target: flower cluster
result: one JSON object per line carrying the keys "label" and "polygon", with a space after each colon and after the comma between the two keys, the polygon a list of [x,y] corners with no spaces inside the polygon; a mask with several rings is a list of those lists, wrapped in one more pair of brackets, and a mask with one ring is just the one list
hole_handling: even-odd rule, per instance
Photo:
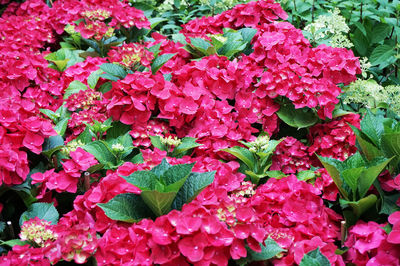
{"label": "flower cluster", "polygon": [[320,156],[334,158],[343,161],[356,152],[357,148],[355,147],[356,137],[349,125],[350,124],[360,129],[360,118],[358,114],[349,114],[336,118],[329,122],[322,124],[318,124],[310,128],[308,137],[311,143],[311,145],[308,150],[311,156],[314,153]]}
{"label": "flower cluster", "polygon": [[140,65],[146,67],[150,67],[151,62],[154,58],[153,54],[147,50],[144,46],[138,45],[139,44],[129,43],[131,44],[126,44],[122,46],[116,47],[110,50],[108,54],[109,60],[116,63],[120,64],[125,67],[132,70],[136,70]]}
{"label": "flower cluster", "polygon": [[22,241],[28,241],[37,246],[41,247],[45,246],[47,241],[54,241],[57,239],[57,235],[54,231],[54,226],[52,226],[50,222],[35,217],[35,218],[27,221],[23,223],[21,227],[21,231],[19,235]]}

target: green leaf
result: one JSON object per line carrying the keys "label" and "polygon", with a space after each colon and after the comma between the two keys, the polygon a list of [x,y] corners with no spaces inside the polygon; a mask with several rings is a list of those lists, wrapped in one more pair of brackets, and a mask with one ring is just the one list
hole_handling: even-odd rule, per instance
{"label": "green leaf", "polygon": [[52,157],[53,153],[61,149],[64,145],[64,139],[59,135],[55,135],[57,136],[51,136],[44,141],[42,150],[42,154],[46,156],[49,160]]}
{"label": "green leaf", "polygon": [[322,157],[317,155],[318,158],[324,167],[328,172],[330,176],[331,176],[337,187],[342,196],[347,200],[349,199],[349,192],[345,189],[343,180],[342,179],[340,175],[340,173],[338,169],[338,164],[341,161],[330,158],[324,157]]}
{"label": "green leaf", "polygon": [[152,17],[154,18],[149,18],[150,25],[151,29],[154,29],[159,23],[164,22],[169,20],[167,18],[157,17]]}
{"label": "green leaf", "polygon": [[400,132],[395,132],[397,133],[387,133],[383,134],[381,140],[381,144],[382,148],[387,156],[389,157],[391,156],[395,156],[399,157],[400,155]]}
{"label": "green leaf", "polygon": [[190,43],[192,47],[198,50],[205,55],[207,55],[207,49],[208,49],[213,46],[207,41],[201,38],[194,38],[190,37]]}
{"label": "green leaf", "polygon": [[261,251],[262,252],[257,252],[247,247],[246,246],[247,252],[247,257],[244,259],[249,262],[256,261],[265,261],[270,259],[274,257],[280,253],[286,251],[286,250],[281,248],[272,238],[269,237],[265,240],[264,245],[260,243]]}
{"label": "green leaf", "polygon": [[65,134],[67,127],[69,119],[68,117],[62,119],[55,125],[54,130],[56,131],[58,135],[63,136]]}
{"label": "green leaf", "polygon": [[393,158],[388,159],[384,158],[379,158],[381,159],[376,159],[373,165],[367,167],[367,168],[362,174],[362,178],[360,178],[359,183],[358,190],[359,188],[359,198],[363,198],[375,180],[382,171],[386,166]]}
{"label": "green leaf", "polygon": [[110,169],[116,166],[117,164],[116,158],[114,154],[113,154],[108,146],[102,141],[94,141],[89,143],[82,147],[84,150],[92,154],[100,163],[104,164],[106,169]]}
{"label": "green leaf", "polygon": [[255,166],[254,157],[252,153],[247,149],[239,146],[235,146],[231,148],[222,149],[222,151],[228,152],[236,157],[246,164],[249,169],[252,170],[253,170]]}
{"label": "green leaf", "polygon": [[152,74],[154,74],[168,61],[177,54],[175,53],[166,53],[168,54],[163,54],[156,57],[153,61],[151,65]]}
{"label": "green leaf", "polygon": [[349,124],[356,136],[357,141],[360,147],[362,152],[369,161],[370,161],[378,157],[384,156],[383,155],[383,153],[373,144],[369,141],[370,138],[357,128],[352,125]]}
{"label": "green leaf", "polygon": [[142,170],[144,171],[137,171],[126,177],[123,177],[127,182],[134,185],[142,190],[153,190],[155,187],[156,182],[159,180],[159,177],[152,172],[147,170]]}
{"label": "green leaf", "polygon": [[149,137],[153,146],[156,148],[160,149],[162,151],[167,151],[167,149],[166,145],[161,142],[161,137],[159,136],[153,136],[149,135]]}
{"label": "green leaf", "polygon": [[382,42],[390,33],[392,29],[393,28],[389,25],[385,23],[379,23],[379,24],[374,26],[372,31],[371,38],[371,44],[378,43]]}
{"label": "green leaf", "polygon": [[111,125],[112,127],[108,130],[107,131],[106,140],[117,139],[117,138],[130,132],[131,130],[131,126],[129,125],[124,124],[118,121],[114,121]]}
{"label": "green leaf", "polygon": [[83,90],[87,90],[89,88],[86,85],[81,82],[77,80],[75,80],[71,82],[68,87],[65,91],[63,98],[64,99],[69,99],[67,98],[73,94],[78,93],[78,92]]}
{"label": "green leaf", "polygon": [[309,127],[317,123],[318,122],[318,118],[317,116],[311,109],[307,108],[295,109],[294,105],[290,103],[285,103],[287,104],[282,104],[278,112],[277,113],[278,117],[290,126],[300,129]]}
{"label": "green leaf", "polygon": [[355,202],[351,202],[340,199],[341,205],[343,205],[343,203],[347,204],[352,208],[353,212],[356,216],[357,219],[365,212],[376,204],[377,198],[377,196],[373,194],[371,194]]}
{"label": "green leaf", "polygon": [[34,203],[30,206],[29,206],[28,210],[23,213],[22,214],[19,221],[20,227],[23,223],[23,222],[27,221],[36,217],[40,218],[38,219],[43,219],[52,223],[52,224],[56,224],[58,222],[59,216],[57,209],[54,207],[53,203]]}
{"label": "green leaf", "polygon": [[181,144],[174,148],[172,155],[174,157],[176,157],[182,155],[186,155],[186,151],[187,152],[192,149],[197,147],[202,146],[202,144],[196,143],[196,138],[188,137],[184,137]]}
{"label": "green leaf", "polygon": [[127,74],[123,67],[116,64],[109,63],[105,63],[101,65],[100,64],[100,69],[112,76],[117,77],[120,79],[124,79],[125,78]]}
{"label": "green leaf", "polygon": [[369,58],[370,62],[373,66],[378,65],[384,64],[385,62],[390,60],[393,56],[394,58],[395,52],[394,47],[389,45],[380,45],[373,50],[370,57]]}
{"label": "green leaf", "polygon": [[367,110],[367,112],[360,124],[362,132],[370,138],[368,139],[370,140],[366,139],[378,147],[380,138],[384,132],[384,125],[383,127],[384,117],[381,115],[375,115],[369,110]]}
{"label": "green leaf", "polygon": [[102,84],[99,88],[98,90],[103,93],[105,93],[111,90],[112,86],[112,83],[110,82],[105,82],[107,83]]}
{"label": "green leaf", "polygon": [[51,110],[47,109],[39,109],[39,111],[48,117],[54,122],[58,121],[59,117],[56,113]]}
{"label": "green leaf", "polygon": [[13,239],[11,240],[5,241],[1,241],[0,239],[0,245],[6,245],[10,247],[13,247],[17,245],[19,246],[23,246],[29,244],[29,242],[20,240],[21,239]]}
{"label": "green leaf", "polygon": [[306,171],[302,171],[298,172],[297,177],[298,180],[306,181],[311,179],[315,178],[315,172],[312,170],[304,170]]}
{"label": "green leaf", "polygon": [[343,178],[347,185],[349,185],[352,191],[353,199],[354,200],[356,200],[356,194],[359,181],[361,175],[365,169],[364,167],[358,167],[360,168],[355,168],[347,169],[341,172],[341,174]]}
{"label": "green leaf", "polygon": [[137,222],[142,219],[147,218],[152,216],[146,205],[140,196],[136,194],[130,193],[126,193],[124,194],[120,194],[116,196],[107,203],[99,203],[97,204],[105,213],[110,219],[131,223]]}
{"label": "green leaf", "polygon": [[287,176],[287,175],[282,172],[283,171],[279,171],[273,170],[275,171],[266,171],[265,174],[266,176],[277,179],[281,179]]}
{"label": "green leaf", "polygon": [[300,266],[329,266],[331,265],[328,259],[320,252],[319,248],[316,249],[304,255],[300,263]]}
{"label": "green leaf", "polygon": [[193,167],[195,163],[190,163],[192,164],[180,164],[174,165],[168,168],[163,174],[161,178],[161,180],[165,182],[166,187],[166,191],[171,191],[178,192],[179,190],[182,186],[191,172]]}
{"label": "green leaf", "polygon": [[171,167],[171,166],[164,157],[161,163],[150,170],[153,173],[159,178],[163,175],[165,171]]}
{"label": "green leaf", "polygon": [[257,29],[251,28],[243,28],[238,31],[242,36],[244,42],[246,43],[250,43],[253,38],[257,32]]}
{"label": "green leaf", "polygon": [[175,199],[171,208],[180,210],[184,204],[189,202],[195,198],[204,188],[211,184],[214,180],[215,175],[215,171],[211,172],[199,173],[195,172],[191,173],[182,187],[177,194]]}
{"label": "green leaf", "polygon": [[104,72],[100,69],[99,69],[95,71],[90,74],[87,80],[88,84],[91,89],[93,89],[95,88],[100,77],[100,75]]}
{"label": "green leaf", "polygon": [[383,196],[381,193],[381,198],[382,202],[381,207],[379,214],[383,214],[390,215],[395,212],[400,210],[400,208],[396,203],[400,197],[400,193],[390,194],[392,195],[387,195],[383,193]]}
{"label": "green leaf", "polygon": [[160,216],[167,214],[171,209],[172,202],[173,202],[177,194],[177,192],[169,191],[171,192],[162,192],[155,190],[145,190],[147,191],[142,191],[140,195],[146,204],[153,212],[157,217]]}

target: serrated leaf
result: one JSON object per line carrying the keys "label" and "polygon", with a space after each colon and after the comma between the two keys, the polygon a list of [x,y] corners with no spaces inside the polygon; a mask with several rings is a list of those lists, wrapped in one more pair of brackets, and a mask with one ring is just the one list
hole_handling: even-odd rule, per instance
{"label": "serrated leaf", "polygon": [[243,28],[238,31],[242,36],[244,42],[246,43],[250,43],[253,38],[257,32],[257,29],[253,28]]}
{"label": "serrated leaf", "polygon": [[260,243],[261,251],[262,252],[257,252],[247,247],[247,257],[244,259],[249,262],[256,261],[265,261],[270,259],[274,257],[280,253],[287,250],[281,248],[277,243],[277,242],[269,237],[265,240],[264,245]]}
{"label": "serrated leaf", "polygon": [[90,74],[87,80],[87,82],[90,88],[93,89],[95,88],[100,77],[100,75],[104,72],[100,69],[95,71]]}
{"label": "serrated leaf", "polygon": [[54,129],[57,133],[58,135],[63,136],[65,134],[67,127],[69,119],[67,116],[66,118],[64,118],[59,121],[58,122],[55,126]]}
{"label": "serrated leaf", "polygon": [[282,105],[277,113],[278,117],[290,126],[300,129],[309,127],[317,123],[318,122],[318,118],[317,116],[311,109],[307,108],[295,109],[294,105],[292,104],[287,103]]}
{"label": "serrated leaf", "polygon": [[208,48],[212,47],[212,45],[207,41],[201,38],[194,38],[190,37],[190,45],[194,48],[198,50],[205,55],[207,55],[206,52]]}
{"label": "serrated leaf", "polygon": [[302,171],[298,172],[297,177],[297,179],[305,181],[315,178],[315,172],[311,170],[304,170],[306,171]]}
{"label": "serrated leaf", "polygon": [[370,161],[378,157],[383,156],[383,154],[375,145],[370,142],[370,138],[367,136],[361,131],[352,125],[349,124],[356,136],[357,141],[360,147],[362,152],[369,161]]}
{"label": "serrated leaf", "polygon": [[394,47],[389,45],[380,45],[373,50],[370,57],[369,56],[370,63],[374,66],[376,65],[380,65],[385,63],[385,61],[389,61],[393,56],[394,58],[395,52]]}
{"label": "serrated leaf", "polygon": [[397,193],[389,195],[383,193],[383,197],[381,193],[381,201],[382,199],[381,208],[379,214],[384,214],[389,215],[395,212],[400,210],[400,207],[395,203],[398,201],[400,197],[400,193]]}
{"label": "serrated leaf", "polygon": [[153,172],[146,170],[142,170],[144,171],[137,171],[126,177],[123,177],[127,182],[134,185],[142,190],[153,190],[155,187],[156,181],[160,180],[159,179],[157,175],[156,176]]}
{"label": "serrated leaf", "polygon": [[48,117],[54,122],[56,122],[59,118],[59,117],[56,113],[51,110],[47,109],[39,109],[39,111]]}
{"label": "serrated leaf", "polygon": [[392,27],[389,25],[385,23],[379,23],[379,24],[374,26],[371,35],[371,44],[378,43],[382,42],[389,34],[391,31]]}
{"label": "serrated leaf", "polygon": [[167,62],[177,54],[178,53],[166,53],[168,54],[163,54],[156,57],[153,61],[151,65],[152,74],[154,74]]}
{"label": "serrated leaf", "polygon": [[[116,77],[120,79],[124,79],[126,77],[127,73],[122,66],[120,66],[116,64],[109,63],[105,63],[101,65],[100,64],[100,69],[107,73],[106,74]],[[101,76],[103,76],[102,74]]]}
{"label": "serrated leaf", "polygon": [[174,165],[167,169],[163,174],[161,178],[161,180],[166,184],[165,191],[171,192],[169,191],[178,192],[188,177],[191,172],[194,165],[194,163],[191,164],[180,164]]}
{"label": "serrated leaf", "polygon": [[366,114],[360,123],[361,128],[362,132],[368,136],[370,141],[376,146],[378,147],[380,138],[384,132],[384,125],[383,127],[384,117],[381,115],[375,115],[370,111],[368,109]]}
{"label": "serrated leaf", "polygon": [[161,216],[167,214],[171,209],[172,202],[173,202],[177,194],[177,192],[169,191],[171,192],[162,192],[155,190],[145,190],[147,191],[142,191],[140,195],[146,204],[153,212],[156,216]]}
{"label": "serrated leaf", "polygon": [[367,167],[367,169],[363,172],[362,177],[359,181],[359,187],[358,185],[359,193],[359,198],[363,198],[378,176],[393,158],[388,159],[384,158],[380,159],[377,159],[374,163],[373,165]]}
{"label": "serrated leaf", "polygon": [[316,249],[304,255],[300,263],[300,266],[329,266],[331,265],[328,259],[320,252],[319,248]]}
{"label": "serrated leaf", "polygon": [[233,146],[235,147],[224,149],[221,150],[227,152],[228,152],[236,157],[244,163],[245,163],[250,170],[254,169],[255,162],[254,161],[254,157],[252,153],[247,149],[239,146]]}
{"label": "serrated leaf", "polygon": [[65,91],[63,98],[64,99],[69,99],[67,98],[73,94],[78,93],[78,92],[83,90],[87,90],[89,88],[86,85],[81,82],[77,80],[75,80],[71,82],[68,87]]}
{"label": "serrated leaf", "polygon": [[104,142],[100,141],[94,141],[89,143],[82,147],[84,150],[92,154],[100,163],[104,164],[106,169],[110,169],[116,166],[117,163],[115,155],[111,152],[109,147]]}
{"label": "serrated leaf", "polygon": [[167,162],[166,158],[163,158],[162,162],[158,165],[151,169],[152,174],[153,173],[159,178],[163,175],[165,171],[171,167],[171,165]]}
{"label": "serrated leaf", "polygon": [[341,172],[341,174],[343,178],[347,185],[349,185],[352,191],[353,199],[354,200],[356,200],[356,194],[359,180],[361,175],[365,169],[364,167],[358,167],[360,168],[355,168],[347,169]]}
{"label": "serrated leaf", "polygon": [[204,188],[211,184],[214,180],[215,175],[215,171],[211,172],[199,173],[195,172],[191,173],[182,187],[177,194],[175,199],[171,208],[180,210],[184,204],[189,202],[195,198]]}
{"label": "serrated leaf", "polygon": [[54,207],[53,203],[34,203],[30,206],[29,206],[28,210],[23,213],[22,214],[19,221],[20,227],[25,221],[38,217],[39,219],[43,219],[52,223],[52,224],[56,224],[58,222],[59,216],[57,209]]}
{"label": "serrated leaf", "polygon": [[139,195],[131,193],[126,193],[124,194],[120,194],[116,196],[107,203],[99,203],[97,204],[105,213],[110,219],[131,223],[137,222],[142,219],[147,218],[152,216],[148,209],[148,208]]}

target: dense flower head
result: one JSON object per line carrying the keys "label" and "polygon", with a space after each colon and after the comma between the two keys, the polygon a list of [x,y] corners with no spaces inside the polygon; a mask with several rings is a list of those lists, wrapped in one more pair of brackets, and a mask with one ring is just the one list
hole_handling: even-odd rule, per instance
{"label": "dense flower head", "polygon": [[279,143],[274,153],[272,160],[272,164],[270,170],[279,170],[286,174],[293,174],[302,171],[307,170],[311,167],[311,163],[309,158],[307,155],[307,148],[309,148],[296,139],[292,137],[287,137],[280,143]]}
{"label": "dense flower head", "polygon": [[54,231],[54,226],[52,226],[50,222],[35,217],[35,218],[24,222],[21,227],[21,231],[19,235],[21,240],[30,242],[36,246],[41,247],[45,246],[47,241],[54,241],[57,239],[57,235]]}
{"label": "dense flower head", "polygon": [[129,44],[125,44],[121,46],[115,47],[109,51],[108,56],[111,62],[120,64],[125,67],[129,69],[136,70],[140,65],[146,67],[150,67],[151,62],[154,58],[153,54],[149,51],[143,46],[135,43],[131,43]]}
{"label": "dense flower head", "polygon": [[357,148],[355,147],[356,141],[356,137],[349,124],[354,126],[360,129],[360,116],[357,114],[349,114],[333,119],[332,121],[322,124],[318,124],[310,128],[308,137],[311,144],[308,150],[311,156],[314,153],[324,157],[329,157],[343,161],[356,152]]}
{"label": "dense flower head", "polygon": [[244,27],[256,27],[265,23],[270,23],[281,18],[282,19],[287,19],[288,15],[283,10],[280,5],[272,0],[262,0],[258,1],[253,1],[246,4],[240,4],[229,10],[222,12],[222,13],[212,17],[204,17],[199,19],[195,19],[181,26],[184,30],[180,31],[185,34],[194,35],[214,34],[221,33],[223,28],[229,28],[236,29]]}
{"label": "dense flower head", "polygon": [[88,90],[82,90],[68,97],[66,101],[66,105],[65,105],[68,109],[70,111],[75,111],[78,109],[82,109],[87,110],[92,106],[105,104],[101,102],[102,98],[102,93],[91,89],[86,89]]}
{"label": "dense flower head", "polygon": [[345,246],[350,247],[345,257],[346,261],[359,265],[359,264],[368,265],[398,265],[400,262],[400,249],[398,245],[392,244],[387,241],[387,235],[383,228],[386,224],[378,224],[375,222],[371,221],[367,223],[360,220],[353,226],[349,230],[349,234],[345,243]]}

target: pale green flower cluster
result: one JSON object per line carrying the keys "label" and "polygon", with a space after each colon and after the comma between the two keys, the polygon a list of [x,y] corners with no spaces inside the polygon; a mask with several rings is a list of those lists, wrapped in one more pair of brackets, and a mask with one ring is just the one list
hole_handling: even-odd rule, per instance
{"label": "pale green flower cluster", "polygon": [[316,42],[317,44],[326,43],[327,40],[328,44],[333,47],[351,48],[353,45],[348,38],[347,35],[350,29],[346,23],[345,18],[340,15],[340,10],[336,8],[332,11],[329,11],[328,14],[319,16],[314,22],[306,26],[304,29],[305,32],[311,34],[312,41]]}
{"label": "pale green flower cluster", "polygon": [[265,136],[260,136],[254,141],[249,144],[251,144],[251,148],[250,146],[249,150],[254,153],[262,151],[267,149],[269,145],[269,141],[270,139],[268,135],[263,135]]}
{"label": "pale green flower cluster", "polygon": [[394,112],[400,116],[400,86],[398,85],[380,86],[376,81],[372,79],[364,80],[359,79],[349,85],[345,91],[346,93],[343,102],[347,104],[352,103],[360,104],[368,108],[375,108],[381,105],[386,105]]}

